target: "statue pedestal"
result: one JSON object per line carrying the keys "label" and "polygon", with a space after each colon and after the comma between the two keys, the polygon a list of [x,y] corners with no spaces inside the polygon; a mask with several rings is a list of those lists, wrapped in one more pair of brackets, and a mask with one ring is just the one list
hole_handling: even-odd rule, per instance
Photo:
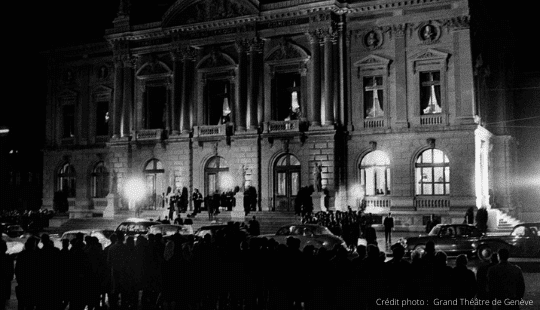
{"label": "statue pedestal", "polygon": [[103,212],[103,217],[106,218],[114,218],[115,213],[118,209],[118,202],[119,204],[118,196],[115,194],[111,193],[107,195],[107,206]]}
{"label": "statue pedestal", "polygon": [[323,192],[315,192],[311,194],[311,196],[313,204],[313,213],[315,213],[321,211],[327,211],[327,210],[324,205],[324,201],[325,195]]}
{"label": "statue pedestal", "polygon": [[236,200],[236,204],[231,213],[231,220],[233,221],[237,221],[242,222],[245,220],[244,203],[244,195],[240,192],[236,195],[235,196]]}

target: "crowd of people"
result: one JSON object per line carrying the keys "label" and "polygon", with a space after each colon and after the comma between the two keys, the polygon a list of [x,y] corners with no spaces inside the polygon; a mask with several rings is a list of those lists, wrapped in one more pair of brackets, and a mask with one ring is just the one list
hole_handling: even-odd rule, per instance
{"label": "crowd of people", "polygon": [[[212,236],[208,235],[197,241],[191,236],[174,235],[169,239],[154,235],[125,238],[122,234],[112,234],[112,244],[103,249],[96,238],[79,236],[70,241],[65,240],[61,249],[55,248],[47,235],[28,239],[23,250],[17,257],[16,268],[5,252],[5,242],[0,243],[2,274],[0,295],[3,306],[9,298],[9,288],[14,273],[17,279],[16,296],[21,310],[33,309],[67,309],[74,310],[93,309],[220,309],[374,309],[386,302],[398,302],[387,309],[417,308],[420,304],[430,308],[435,300],[471,299],[475,296],[484,300],[496,298],[521,299],[524,293],[524,282],[520,269],[508,263],[508,251],[501,250],[492,263],[480,267],[476,276],[467,266],[467,256],[457,257],[455,267],[448,267],[446,253],[435,251],[434,243],[428,243],[424,254],[414,253],[410,262],[404,259],[404,249],[398,244],[392,246],[393,258],[386,262],[385,254],[374,245],[358,246],[356,258],[350,259],[349,253],[340,246],[332,250],[316,249],[311,244],[301,249],[299,239],[291,237],[282,245],[272,239],[260,238],[248,239],[235,225]],[[473,308],[460,305],[458,309]],[[412,302],[404,306],[404,301]],[[37,245],[42,242],[41,250]]]}

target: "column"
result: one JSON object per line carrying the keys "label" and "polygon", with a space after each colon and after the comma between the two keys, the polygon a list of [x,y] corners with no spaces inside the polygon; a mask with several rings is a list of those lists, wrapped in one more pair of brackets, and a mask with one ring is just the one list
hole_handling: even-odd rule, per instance
{"label": "column", "polygon": [[[338,122],[342,125],[347,124],[345,109],[346,87],[346,67],[345,63],[346,59],[345,55],[344,32],[344,22],[340,22],[338,26],[338,59],[339,63],[338,68],[338,73],[339,75],[337,83],[338,83],[338,94],[339,92],[338,101],[338,110],[337,116],[339,117]],[[344,15],[341,16],[344,18]]]}
{"label": "column", "polygon": [[182,69],[182,65],[181,58],[180,54],[176,52],[172,52],[173,60],[173,85],[171,105],[170,111],[171,115],[171,129],[172,135],[179,135],[179,128],[178,124],[179,120],[177,113],[179,107],[181,103],[181,96],[182,98],[181,91],[182,93],[181,87],[182,83],[181,79],[180,70]]}
{"label": "column", "polygon": [[181,109],[181,130],[182,134],[188,134],[190,131],[190,125],[189,118],[190,114],[189,103],[189,87],[188,85],[189,73],[191,69],[191,61],[185,53],[183,59],[182,84]]}
{"label": "column", "polygon": [[247,90],[246,84],[247,86],[246,49],[246,40],[240,40],[236,42],[236,46],[238,54],[239,63],[238,74],[238,97],[235,103],[235,115],[236,131],[245,131],[246,128]]}
{"label": "column", "polygon": [[395,100],[396,104],[395,108],[396,114],[396,127],[408,127],[407,94],[407,69],[406,46],[405,38],[406,24],[393,25],[393,33],[395,36],[395,46],[396,56],[395,60],[396,80],[396,89]]}
{"label": "column", "polygon": [[116,55],[114,63],[115,68],[114,87],[114,92],[112,120],[112,130],[113,138],[117,138],[120,137],[120,124],[122,111],[123,97],[123,62],[120,55]]}
{"label": "column", "polygon": [[320,68],[319,37],[317,33],[308,33],[309,38],[312,56],[311,65],[311,81],[310,85],[312,97],[311,98],[309,113],[309,118],[311,122],[311,126],[316,127],[321,126],[321,118],[320,114],[321,108],[321,85]]}
{"label": "column", "polygon": [[251,43],[249,52],[250,60],[249,74],[250,80],[250,85],[248,101],[249,109],[249,130],[256,130],[258,127],[258,108],[257,101],[259,93],[262,90],[259,87],[259,71],[263,71],[260,65],[260,58],[262,54],[262,49],[264,42],[258,38],[255,38]]}
{"label": "column", "polygon": [[126,137],[130,136],[130,122],[131,108],[133,104],[134,75],[134,58],[130,58],[124,61],[123,78],[124,83],[123,88],[123,98],[122,121],[122,137]]}
{"label": "column", "polygon": [[324,39],[324,69],[325,81],[324,85],[325,93],[325,126],[330,126],[334,124],[334,91],[333,87],[334,83],[333,60],[333,46],[335,42],[335,38],[334,34],[331,29]]}

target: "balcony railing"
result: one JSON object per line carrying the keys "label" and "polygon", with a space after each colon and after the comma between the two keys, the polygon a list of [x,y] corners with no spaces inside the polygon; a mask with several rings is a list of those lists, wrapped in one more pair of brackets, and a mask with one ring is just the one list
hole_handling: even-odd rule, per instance
{"label": "balcony railing", "polygon": [[226,134],[226,124],[221,124],[223,125],[206,125],[196,126],[195,129],[195,136],[200,137],[216,137],[225,136]]}
{"label": "balcony railing", "polygon": [[385,124],[384,119],[378,118],[376,119],[365,119],[364,122],[364,128],[384,128]]}
{"label": "balcony railing", "polygon": [[415,200],[415,206],[417,211],[426,210],[449,210],[450,206],[450,199],[447,197],[416,197]]}
{"label": "balcony railing", "polygon": [[266,126],[265,131],[268,133],[289,132],[300,132],[300,121],[298,120],[292,120],[288,121],[270,121],[266,123]]}
{"label": "balcony railing", "polygon": [[366,196],[361,202],[361,203],[365,208],[365,212],[370,213],[385,213],[389,212],[391,205],[391,199],[390,197],[378,196],[371,196],[373,197]]}
{"label": "balcony railing", "polygon": [[422,115],[420,119],[420,125],[424,126],[439,125],[443,124],[443,115],[437,114],[439,115]]}
{"label": "balcony railing", "polygon": [[163,129],[142,129],[137,132],[137,140],[161,140],[163,132]]}

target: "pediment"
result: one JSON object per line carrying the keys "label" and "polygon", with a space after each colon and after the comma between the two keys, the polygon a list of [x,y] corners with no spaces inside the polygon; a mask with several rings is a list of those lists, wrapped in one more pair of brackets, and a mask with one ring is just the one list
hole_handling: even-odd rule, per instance
{"label": "pediment", "polygon": [[355,62],[354,65],[356,67],[377,66],[388,66],[391,61],[390,59],[380,56],[372,54],[362,59]]}
{"label": "pediment", "polygon": [[73,99],[77,97],[78,96],[78,92],[75,91],[70,89],[63,89],[62,91],[58,93],[58,98],[62,98],[64,100],[69,99]]}
{"label": "pediment", "polygon": [[258,14],[259,11],[256,5],[249,0],[222,0],[218,1],[214,0],[179,0],[170,7],[163,17],[163,27],[171,27],[217,20],[233,18],[249,15]]}
{"label": "pediment", "polygon": [[449,57],[450,54],[440,51],[433,49],[428,49],[419,53],[418,53],[411,58],[413,61],[432,60],[438,59],[445,60]]}
{"label": "pediment", "polygon": [[355,62],[354,66],[358,68],[358,76],[361,72],[365,73],[368,72],[375,73],[377,72],[381,74],[385,73],[389,74],[389,67],[392,60],[375,54],[371,54]]}
{"label": "pediment", "polygon": [[295,44],[288,42],[284,41],[277,46],[272,49],[268,54],[269,55],[265,60],[270,62],[273,61],[279,61],[287,59],[304,59],[309,58],[308,54],[299,46]]}
{"label": "pediment", "polygon": [[216,50],[212,50],[209,54],[202,58],[198,65],[197,64],[197,69],[201,69],[221,67],[230,66],[236,66],[235,61],[231,57],[224,53]]}
{"label": "pediment", "polygon": [[140,78],[143,77],[147,76],[164,75],[168,75],[172,74],[172,71],[164,62],[156,60],[150,60],[141,66],[141,67],[137,72],[136,76]]}
{"label": "pediment", "polygon": [[113,91],[113,88],[109,87],[105,85],[97,85],[97,86],[93,88],[92,92],[95,93],[108,93]]}

